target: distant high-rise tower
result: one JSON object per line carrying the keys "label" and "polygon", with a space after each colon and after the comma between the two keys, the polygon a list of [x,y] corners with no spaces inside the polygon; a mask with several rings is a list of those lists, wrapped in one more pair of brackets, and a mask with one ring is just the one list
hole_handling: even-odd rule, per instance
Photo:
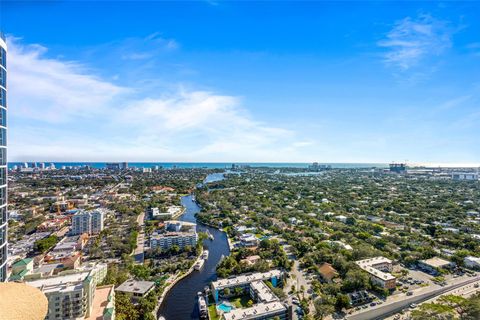
{"label": "distant high-rise tower", "polygon": [[5,37],[0,30],[0,282],[4,282],[7,277],[7,233],[8,225],[7,202],[7,140],[6,142],[7,134],[6,112],[7,113],[6,91],[7,83],[6,79],[7,73],[6,64],[7,46]]}
{"label": "distant high-rise tower", "polygon": [[390,166],[390,172],[399,173],[405,173],[407,167],[405,163],[391,163]]}

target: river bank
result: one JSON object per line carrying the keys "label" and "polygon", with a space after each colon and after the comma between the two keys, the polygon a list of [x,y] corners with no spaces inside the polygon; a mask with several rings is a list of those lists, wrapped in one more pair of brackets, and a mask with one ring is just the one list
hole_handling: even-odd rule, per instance
{"label": "river bank", "polygon": [[217,279],[216,272],[216,267],[218,263],[224,256],[228,256],[230,252],[226,233],[216,228],[205,225],[196,220],[195,214],[200,212],[200,208],[193,200],[191,195],[182,197],[182,205],[186,208],[185,212],[180,218],[180,220],[190,222],[197,223],[197,232],[210,232],[213,236],[215,240],[206,239],[203,243],[205,249],[209,250],[209,257],[202,269],[198,272],[191,272],[182,276],[175,280],[175,284],[169,284],[168,289],[164,291],[162,300],[157,312],[157,317],[162,316],[167,319],[199,319],[197,293],[201,291],[213,281]]}
{"label": "river bank", "polygon": [[204,251],[203,246],[202,249],[200,253],[197,258],[189,269],[185,272],[181,274],[175,274],[174,278],[171,283],[168,284],[164,289],[162,293],[157,302],[157,304],[155,308],[152,312],[155,318],[158,312],[158,311],[162,304],[165,297],[168,293],[170,289],[174,287],[175,285],[176,284],[184,278],[191,274],[195,269],[194,268],[195,264],[201,260],[202,259],[202,255]]}

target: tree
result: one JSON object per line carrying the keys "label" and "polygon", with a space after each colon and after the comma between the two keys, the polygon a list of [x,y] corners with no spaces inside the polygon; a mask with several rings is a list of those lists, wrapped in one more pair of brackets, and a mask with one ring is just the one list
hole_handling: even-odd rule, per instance
{"label": "tree", "polygon": [[460,316],[461,319],[463,317],[462,316],[465,312],[464,307],[467,300],[467,299],[464,298],[460,296],[452,295],[444,295],[446,296],[442,296],[437,300],[442,304],[444,304],[453,308]]}
{"label": "tree", "polygon": [[349,308],[350,306],[350,300],[348,296],[344,294],[341,294],[337,295],[335,306],[336,310],[340,311],[344,309],[345,308]]}
{"label": "tree", "polygon": [[355,225],[356,223],[356,219],[352,217],[347,217],[346,222],[347,225]]}
{"label": "tree", "polygon": [[319,298],[314,301],[315,313],[314,318],[315,316],[315,319],[321,320],[330,314],[334,312],[334,307],[330,304],[325,302],[323,299]]}
{"label": "tree", "polygon": [[116,319],[121,320],[138,320],[139,318],[139,313],[137,309],[133,303],[131,302],[130,295],[121,293],[117,293],[115,297],[115,305]]}
{"label": "tree", "polygon": [[234,290],[235,295],[238,296],[242,295],[244,291],[242,288],[238,287],[237,286]]}
{"label": "tree", "polygon": [[360,270],[351,270],[347,272],[345,279],[343,283],[342,288],[344,291],[349,292],[365,289],[369,287],[369,280],[368,275],[364,272]]}
{"label": "tree", "polygon": [[425,303],[421,305],[416,309],[411,312],[412,320],[422,320],[426,319],[439,320],[449,320],[454,318],[454,311],[452,307],[445,305],[434,303]]}
{"label": "tree", "polygon": [[231,293],[229,288],[225,288],[223,291],[223,293],[225,296],[229,296]]}
{"label": "tree", "polygon": [[473,297],[472,297],[466,301],[464,305],[464,309],[463,320],[476,320],[480,319],[480,296],[478,295]]}
{"label": "tree", "polygon": [[51,235],[51,236],[38,240],[34,242],[34,250],[35,250],[39,252],[44,253],[50,249],[52,247],[58,242],[58,237],[54,235]]}

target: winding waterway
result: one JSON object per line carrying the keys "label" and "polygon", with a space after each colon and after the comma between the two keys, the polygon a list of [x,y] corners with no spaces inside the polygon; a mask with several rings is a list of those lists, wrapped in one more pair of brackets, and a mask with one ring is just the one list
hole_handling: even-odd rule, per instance
{"label": "winding waterway", "polygon": [[[167,294],[158,312],[157,317],[162,316],[169,320],[178,320],[199,319],[199,314],[197,300],[197,293],[201,291],[213,281],[217,279],[216,272],[216,267],[222,256],[229,256],[229,248],[226,234],[218,229],[213,228],[199,224],[197,224],[197,232],[205,232],[208,230],[214,237],[213,241],[208,239],[204,241],[204,246],[209,252],[209,257],[201,271],[194,271],[189,275],[177,283]],[[193,200],[191,195],[182,197],[181,202],[186,209],[184,213],[179,220],[197,223],[196,222],[195,214],[199,212],[200,208]],[[204,183],[218,181],[223,179],[223,174],[211,174],[205,179]]]}

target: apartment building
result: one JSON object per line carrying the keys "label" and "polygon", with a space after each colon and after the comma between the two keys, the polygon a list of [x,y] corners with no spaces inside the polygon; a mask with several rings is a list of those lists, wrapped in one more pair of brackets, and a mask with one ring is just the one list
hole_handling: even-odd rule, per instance
{"label": "apartment building", "polygon": [[165,221],[165,228],[156,232],[151,235],[150,240],[150,246],[152,249],[159,248],[166,250],[170,249],[171,247],[175,245],[182,249],[188,246],[194,247],[197,243],[198,239],[198,235],[196,231],[196,224],[187,222],[177,221]]}
{"label": "apartment building", "polygon": [[27,282],[28,285],[38,288],[45,294],[48,300],[48,312],[45,320],[53,320],[82,319],[90,316],[92,309],[92,304],[96,287],[96,283],[93,278],[90,271],[60,276],[45,278],[33,281]]}
{"label": "apartment building", "polygon": [[396,277],[391,274],[392,268],[393,267],[392,260],[381,256],[377,257],[361,260],[355,262],[361,269],[369,273],[372,283],[373,283],[383,288],[391,290],[395,289],[396,285]]}
{"label": "apartment building", "polygon": [[272,271],[261,273],[246,274],[231,278],[218,280],[211,284],[212,290],[216,302],[218,302],[220,291],[224,296],[224,290],[228,288],[231,293],[236,288],[240,288],[245,292],[249,293],[251,299],[256,303],[252,306],[247,308],[236,308],[227,312],[222,311],[221,319],[226,320],[248,320],[279,319],[283,320],[288,319],[288,309],[279,299],[265,283],[264,281],[269,280],[276,287],[282,276],[281,270],[272,270]]}
{"label": "apartment building", "polygon": [[71,232],[73,235],[77,235],[85,233],[89,235],[96,234],[100,233],[104,228],[104,222],[105,216],[104,212],[99,210],[93,211],[80,211],[76,213],[76,214],[72,216],[72,227]]}

